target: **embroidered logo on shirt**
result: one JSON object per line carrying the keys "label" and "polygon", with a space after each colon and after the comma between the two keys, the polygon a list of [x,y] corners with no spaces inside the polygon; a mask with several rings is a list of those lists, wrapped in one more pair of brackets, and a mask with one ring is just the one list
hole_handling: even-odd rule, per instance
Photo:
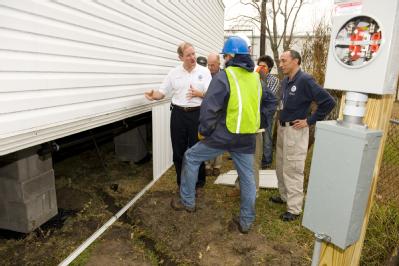
{"label": "embroidered logo on shirt", "polygon": [[293,87],[292,85],[291,92],[295,92],[296,90],[296,86],[294,85]]}
{"label": "embroidered logo on shirt", "polygon": [[204,76],[200,75],[198,77],[199,81],[202,81],[203,77]]}

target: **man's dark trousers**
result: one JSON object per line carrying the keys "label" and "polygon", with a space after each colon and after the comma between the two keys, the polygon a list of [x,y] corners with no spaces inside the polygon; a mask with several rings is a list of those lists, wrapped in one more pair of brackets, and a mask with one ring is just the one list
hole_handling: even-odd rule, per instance
{"label": "man's dark trousers", "polygon": [[[185,151],[191,147],[198,142],[198,130],[200,111],[199,109],[186,111],[175,106],[172,106],[170,130],[171,134],[172,147],[173,151],[173,160],[176,172],[177,178],[177,183],[180,187],[182,163]],[[202,163],[199,169],[198,175],[198,179],[196,187],[203,187],[205,184],[205,165],[206,164]]]}

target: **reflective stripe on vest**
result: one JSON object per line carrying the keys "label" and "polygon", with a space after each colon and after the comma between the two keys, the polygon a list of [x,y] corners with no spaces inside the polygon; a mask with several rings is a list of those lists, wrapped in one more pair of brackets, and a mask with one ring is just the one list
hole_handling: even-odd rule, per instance
{"label": "reflective stripe on vest", "polygon": [[257,72],[251,72],[239,67],[226,67],[226,72],[230,87],[230,95],[228,105],[227,107],[226,122],[227,129],[232,133],[241,134],[246,134],[256,133],[260,125],[260,103],[262,92],[261,83]]}

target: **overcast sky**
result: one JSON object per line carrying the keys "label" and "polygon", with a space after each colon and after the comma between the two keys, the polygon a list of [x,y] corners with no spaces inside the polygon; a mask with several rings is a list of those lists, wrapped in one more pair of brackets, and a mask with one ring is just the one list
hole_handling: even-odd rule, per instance
{"label": "overcast sky", "polygon": [[[321,17],[326,16],[329,18],[332,11],[334,0],[307,0],[308,4],[303,7],[298,15],[297,22],[295,28],[295,32],[300,33],[304,33],[312,30],[313,26],[315,22],[320,20]],[[225,7],[225,19],[234,18],[241,14],[252,16],[254,13],[253,9],[247,6],[241,5],[239,0],[223,0]],[[231,22],[225,20],[225,29],[229,29],[231,26]]]}

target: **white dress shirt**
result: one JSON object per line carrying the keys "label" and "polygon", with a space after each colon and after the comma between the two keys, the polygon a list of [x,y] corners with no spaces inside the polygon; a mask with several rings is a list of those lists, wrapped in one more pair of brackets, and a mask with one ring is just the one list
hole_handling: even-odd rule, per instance
{"label": "white dress shirt", "polygon": [[196,64],[195,68],[190,72],[186,71],[182,65],[176,67],[170,71],[159,88],[159,92],[165,95],[172,96],[172,104],[184,107],[196,107],[201,105],[202,99],[201,97],[194,97],[190,99],[186,98],[188,93],[191,85],[195,88],[205,93],[209,85],[212,78],[210,72],[207,68],[200,65]]}

